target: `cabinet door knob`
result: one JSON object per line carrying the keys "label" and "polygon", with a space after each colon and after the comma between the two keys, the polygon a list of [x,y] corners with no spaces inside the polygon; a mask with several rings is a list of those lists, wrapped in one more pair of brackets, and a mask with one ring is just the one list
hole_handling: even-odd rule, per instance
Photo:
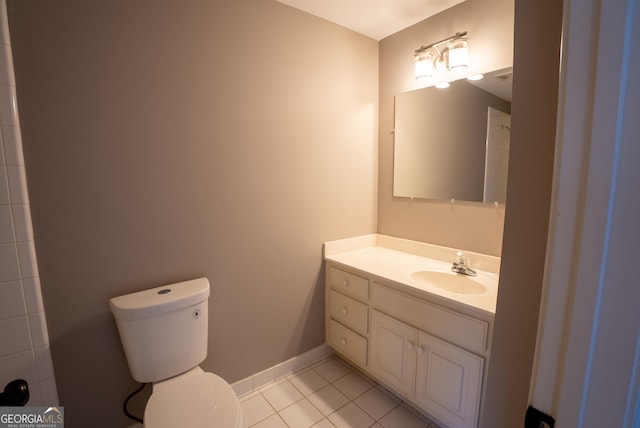
{"label": "cabinet door knob", "polygon": [[347,342],[346,338],[343,338],[341,341],[341,343],[344,347],[347,343]]}
{"label": "cabinet door knob", "polygon": [[412,342],[410,341],[408,342],[407,343],[407,349],[411,350],[412,348],[413,350],[413,346],[414,346]]}
{"label": "cabinet door knob", "polygon": [[343,315],[347,315],[348,311],[346,307],[344,307],[341,312],[342,312]]}
{"label": "cabinet door knob", "polygon": [[422,354],[424,353],[424,348],[421,346],[420,345],[417,349],[417,353],[421,355]]}

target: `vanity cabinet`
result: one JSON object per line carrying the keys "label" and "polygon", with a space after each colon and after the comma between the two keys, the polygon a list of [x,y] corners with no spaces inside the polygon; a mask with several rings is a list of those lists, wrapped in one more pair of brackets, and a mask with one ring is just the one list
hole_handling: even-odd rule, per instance
{"label": "vanity cabinet", "polygon": [[482,319],[436,304],[409,291],[397,284],[385,283],[372,275],[367,277],[366,272],[352,271],[341,265],[327,262],[327,342],[335,351],[411,403],[450,428],[472,428],[477,426],[483,387],[483,376],[488,356],[490,332],[490,319]]}

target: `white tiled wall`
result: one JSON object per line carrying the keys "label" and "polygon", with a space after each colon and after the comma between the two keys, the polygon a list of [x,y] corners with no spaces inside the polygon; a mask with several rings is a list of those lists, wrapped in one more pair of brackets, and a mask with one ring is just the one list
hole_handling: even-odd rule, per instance
{"label": "white tiled wall", "polygon": [[49,341],[41,293],[32,229],[16,97],[16,90],[5,0],[0,0],[0,392],[10,380],[21,378],[28,382],[31,396],[28,406],[59,405],[49,346]]}

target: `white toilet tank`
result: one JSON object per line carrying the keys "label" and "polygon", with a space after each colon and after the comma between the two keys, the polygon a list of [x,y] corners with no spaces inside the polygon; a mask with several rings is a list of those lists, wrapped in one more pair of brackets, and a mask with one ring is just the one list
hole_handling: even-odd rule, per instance
{"label": "white toilet tank", "polygon": [[210,286],[206,277],[154,288],[117,297],[110,299],[110,307],[116,321],[118,330],[132,377],[142,383],[155,382],[175,376],[199,365],[207,357],[208,325],[208,298],[210,294]]}

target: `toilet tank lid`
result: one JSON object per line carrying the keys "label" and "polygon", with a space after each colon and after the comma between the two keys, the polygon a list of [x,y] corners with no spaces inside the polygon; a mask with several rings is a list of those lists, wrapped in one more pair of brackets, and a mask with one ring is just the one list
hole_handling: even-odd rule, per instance
{"label": "toilet tank lid", "polygon": [[110,299],[110,307],[112,312],[117,319],[124,320],[130,320],[144,318],[173,311],[199,303],[207,299],[210,294],[210,286],[207,278],[200,278],[192,280],[171,284],[120,296]]}

